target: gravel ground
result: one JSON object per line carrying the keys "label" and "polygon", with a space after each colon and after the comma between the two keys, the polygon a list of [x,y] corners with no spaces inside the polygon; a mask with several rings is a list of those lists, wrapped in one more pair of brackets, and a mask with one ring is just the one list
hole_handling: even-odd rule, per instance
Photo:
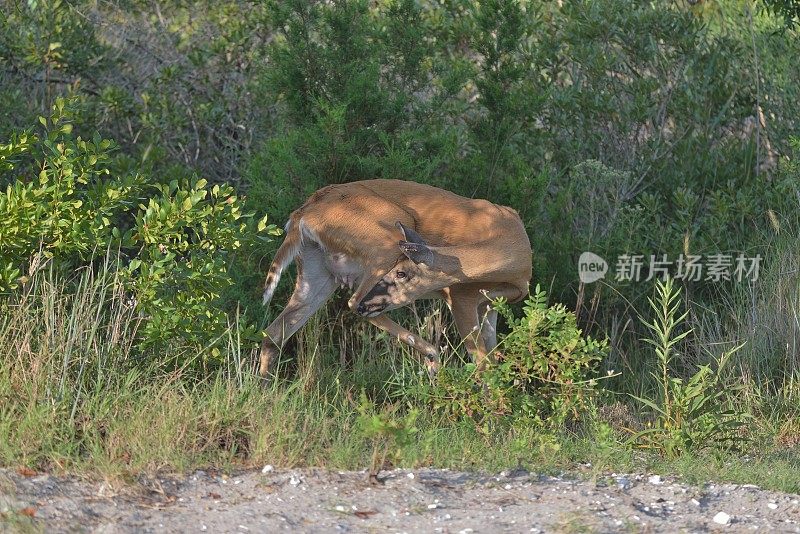
{"label": "gravel ground", "polygon": [[384,484],[370,485],[364,472],[334,472],[314,469],[274,470],[268,465],[263,470],[230,476],[199,471],[185,477],[143,478],[116,490],[107,484],[22,471],[0,470],[0,531],[34,527],[49,532],[271,532],[279,530],[310,532],[438,532],[455,533],[482,532],[650,532],[757,531],[800,532],[800,499],[797,495],[766,491],[751,485],[716,484],[694,487],[656,476],[610,474],[594,481],[536,475],[522,470],[486,475],[435,469],[397,470],[380,473]]}

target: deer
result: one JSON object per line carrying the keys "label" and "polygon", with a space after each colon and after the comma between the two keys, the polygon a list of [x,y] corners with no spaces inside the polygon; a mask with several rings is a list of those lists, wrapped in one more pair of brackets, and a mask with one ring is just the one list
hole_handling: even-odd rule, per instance
{"label": "deer", "polygon": [[262,301],[265,306],[270,302],[284,270],[294,261],[297,268],[294,290],[285,307],[266,329],[259,355],[259,374],[266,380],[284,345],[333,294],[340,285],[353,291],[347,303],[349,309],[414,350],[433,378],[439,370],[439,349],[395,322],[384,313],[413,303],[417,299],[442,298],[449,308],[464,346],[480,370],[497,345],[497,313],[491,302],[501,296],[513,303],[527,297],[532,273],[532,250],[524,225],[514,209],[484,200],[467,198],[433,186],[402,180],[377,179],[330,185],[316,190],[300,208],[292,212],[285,227],[285,238],[276,253],[266,276]]}

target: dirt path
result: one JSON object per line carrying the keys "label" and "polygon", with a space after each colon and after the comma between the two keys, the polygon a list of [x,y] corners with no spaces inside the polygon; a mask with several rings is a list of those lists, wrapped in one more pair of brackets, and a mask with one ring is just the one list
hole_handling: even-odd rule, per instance
{"label": "dirt path", "polygon": [[800,496],[764,491],[754,486],[722,484],[696,488],[656,477],[608,475],[599,482],[533,475],[525,471],[505,472],[492,476],[433,469],[399,470],[382,473],[385,483],[379,486],[368,485],[364,473],[315,470],[269,470],[250,472],[230,477],[199,472],[186,477],[142,480],[121,492],[102,484],[0,469],[0,530],[39,529],[49,532],[267,532],[282,530],[310,532],[596,532],[643,531],[652,532],[745,531],[768,530],[800,533]]}

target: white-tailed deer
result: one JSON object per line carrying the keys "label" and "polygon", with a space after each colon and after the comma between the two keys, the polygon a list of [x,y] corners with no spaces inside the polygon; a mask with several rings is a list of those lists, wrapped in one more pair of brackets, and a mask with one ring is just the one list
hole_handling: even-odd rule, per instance
{"label": "white-tailed deer", "polygon": [[513,302],[527,295],[532,266],[532,253],[528,237],[516,210],[482,200],[468,199],[432,186],[397,180],[370,180],[324,187],[313,194],[302,207],[292,213],[286,227],[286,236],[275,257],[267,275],[263,300],[265,304],[270,301],[283,271],[294,259],[297,263],[297,277],[294,291],[286,307],[268,327],[260,350],[260,375],[266,376],[284,343],[321,307],[340,284],[355,289],[348,303],[349,308],[420,353],[432,374],[438,369],[438,349],[381,314],[422,298],[441,297],[448,305],[467,349],[480,365],[496,344],[496,312],[491,308],[490,299],[502,296]]}

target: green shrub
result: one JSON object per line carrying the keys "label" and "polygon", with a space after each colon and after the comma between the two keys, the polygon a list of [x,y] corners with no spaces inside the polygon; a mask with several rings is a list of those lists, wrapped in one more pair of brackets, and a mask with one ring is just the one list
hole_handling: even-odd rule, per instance
{"label": "green shrub", "polygon": [[[248,221],[251,217],[242,213],[240,204],[231,187],[215,185],[209,190],[204,179],[191,184],[174,181],[168,185],[154,187],[156,194],[140,205],[132,227],[124,235],[121,242],[123,249],[130,252],[132,258],[123,269],[123,277],[137,308],[146,319],[140,330],[145,346],[162,346],[177,338],[193,347],[207,345],[214,357],[220,355],[217,345],[225,341],[223,336],[229,327],[229,316],[217,305],[223,291],[233,283],[228,272],[228,254],[242,247],[258,233],[277,232],[273,225],[268,226],[264,217],[256,227]],[[252,325],[243,325],[238,334],[245,345],[252,345],[261,339],[260,332]]]}
{"label": "green shrub", "polygon": [[[86,3],[57,0],[38,0],[27,2],[4,2],[0,15],[0,73],[0,113],[4,114],[0,126],[0,138],[4,138],[16,129],[23,128],[39,115],[47,112],[59,96],[63,97],[70,87],[78,87],[83,83],[88,85],[112,65],[110,47],[102,43],[96,24],[81,12]],[[81,123],[85,117],[81,116],[76,120]]]}
{"label": "green shrub", "polygon": [[86,261],[94,255],[102,254],[120,234],[116,226],[122,215],[130,211],[138,199],[144,183],[143,177],[133,173],[118,177],[110,176],[109,164],[116,144],[95,134],[91,141],[72,135],[73,110],[64,99],[58,98],[55,103],[50,118],[40,118],[41,132],[37,134],[30,130],[13,135],[9,143],[0,145],[0,183],[6,187],[0,200],[0,292],[16,288],[48,259],[56,258],[60,262]]}
{"label": "green shrub", "polygon": [[[142,323],[137,333],[141,350],[176,344],[205,349],[217,357],[222,338],[229,329],[229,318],[220,305],[221,293],[233,283],[228,271],[231,253],[277,233],[275,225],[268,225],[265,217],[257,221],[244,212],[230,185],[208,187],[205,179],[173,180],[167,185],[154,184],[141,174],[128,174],[117,178],[112,171],[114,142],[95,136],[91,142],[73,135],[70,119],[74,100],[57,99],[50,119],[41,118],[42,135],[26,132],[15,135],[8,144],[0,145],[0,183],[6,184],[5,195],[0,195],[0,290],[7,293],[25,285],[33,273],[48,263],[55,271],[67,273],[102,256],[117,255],[116,268]],[[241,322],[237,334],[245,345],[254,346],[261,336],[255,326]]]}
{"label": "green shrub", "polygon": [[460,369],[444,367],[430,394],[434,408],[452,418],[470,417],[487,432],[495,422],[520,420],[549,429],[558,429],[566,422],[579,420],[590,410],[598,364],[608,353],[607,342],[595,340],[582,334],[576,323],[575,315],[560,304],[548,306],[546,294],[537,286],[532,295],[525,301],[522,318],[515,318],[507,305],[501,300],[495,304],[508,323],[510,330],[501,340],[495,361],[490,362],[486,368],[478,373],[472,363]]}

